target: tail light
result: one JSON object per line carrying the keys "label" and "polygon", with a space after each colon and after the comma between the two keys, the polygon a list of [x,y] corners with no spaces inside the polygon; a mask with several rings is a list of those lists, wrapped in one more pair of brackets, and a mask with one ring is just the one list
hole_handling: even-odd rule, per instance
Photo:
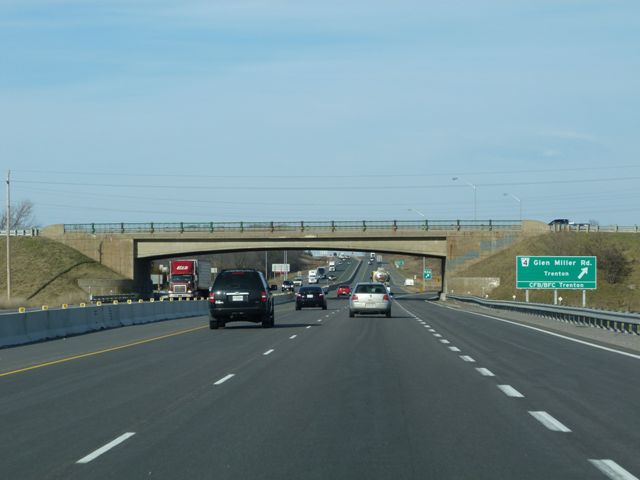
{"label": "tail light", "polygon": [[209,298],[208,299],[210,303],[215,303],[215,294],[214,292],[210,292],[209,294]]}
{"label": "tail light", "polygon": [[353,294],[351,298],[353,301],[357,301],[358,300],[358,296],[355,294]]}
{"label": "tail light", "polygon": [[261,301],[262,303],[266,303],[267,301],[267,293],[265,291],[261,291]]}
{"label": "tail light", "polygon": [[385,301],[389,301],[389,295],[387,294],[385,294],[383,298]]}

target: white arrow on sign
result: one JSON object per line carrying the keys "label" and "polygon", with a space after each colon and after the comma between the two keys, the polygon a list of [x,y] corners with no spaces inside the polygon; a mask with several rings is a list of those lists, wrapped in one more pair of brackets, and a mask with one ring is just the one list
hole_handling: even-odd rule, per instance
{"label": "white arrow on sign", "polygon": [[584,267],[586,268],[582,268],[580,274],[578,275],[578,279],[580,279],[585,275],[588,273],[588,267]]}

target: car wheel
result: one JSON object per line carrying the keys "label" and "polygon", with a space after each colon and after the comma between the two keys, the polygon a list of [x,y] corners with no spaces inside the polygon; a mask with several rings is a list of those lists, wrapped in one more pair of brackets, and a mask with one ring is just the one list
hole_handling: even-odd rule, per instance
{"label": "car wheel", "polygon": [[261,321],[262,328],[268,328],[272,327],[274,323],[273,316],[270,314],[265,314],[262,318],[262,323]]}
{"label": "car wheel", "polygon": [[389,318],[391,318],[391,312],[389,309],[386,313],[386,317]]}
{"label": "car wheel", "polygon": [[301,310],[301,306],[300,305],[296,305],[295,309],[297,310]]}
{"label": "car wheel", "polygon": [[211,319],[209,323],[209,328],[213,330],[214,329],[218,329],[218,322],[219,321]]}
{"label": "car wheel", "polygon": [[352,318],[353,318],[355,314],[354,313],[354,312],[350,310],[349,313],[349,317]]}
{"label": "car wheel", "polygon": [[327,309],[327,305],[325,303],[323,306],[322,304],[322,309],[325,310]]}

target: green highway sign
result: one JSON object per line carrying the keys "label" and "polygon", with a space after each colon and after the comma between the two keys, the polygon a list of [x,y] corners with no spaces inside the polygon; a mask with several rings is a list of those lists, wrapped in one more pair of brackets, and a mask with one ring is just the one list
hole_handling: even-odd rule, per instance
{"label": "green highway sign", "polygon": [[405,263],[405,261],[403,260],[397,260],[393,263],[395,263],[396,268],[400,268],[404,267]]}
{"label": "green highway sign", "polygon": [[423,272],[423,277],[425,280],[432,279],[432,270],[430,269],[424,269]]}
{"label": "green highway sign", "polygon": [[593,256],[516,256],[516,288],[521,289],[597,289],[597,257]]}

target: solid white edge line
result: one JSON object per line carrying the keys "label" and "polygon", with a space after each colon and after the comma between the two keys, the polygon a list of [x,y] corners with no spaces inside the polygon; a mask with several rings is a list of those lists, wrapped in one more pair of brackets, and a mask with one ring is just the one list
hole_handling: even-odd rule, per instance
{"label": "solid white edge line", "polygon": [[475,363],[475,360],[471,357],[467,355],[461,355],[460,358],[466,362],[473,363]]}
{"label": "solid white edge line", "polygon": [[547,428],[552,431],[567,433],[571,432],[571,430],[559,421],[546,412],[544,411],[529,411],[528,413],[532,416]]}
{"label": "solid white edge line", "polygon": [[215,383],[213,384],[217,386],[222,384],[230,379],[236,375],[234,374],[229,374],[215,382]]}
{"label": "solid white edge line", "polygon": [[134,435],[135,435],[135,432],[127,432],[107,444],[103,446],[86,456],[77,461],[76,463],[81,464],[85,464],[90,462],[101,455],[123,442]]}
{"label": "solid white edge line", "polygon": [[264,357],[265,356],[269,355],[274,352],[274,349],[271,349],[263,353]]}
{"label": "solid white edge line", "polygon": [[524,398],[524,395],[523,395],[518,391],[516,389],[509,385],[497,385],[497,386],[503,393],[509,397],[514,398]]}
{"label": "solid white edge line", "polygon": [[481,375],[489,377],[494,377],[495,375],[495,374],[486,368],[480,367],[481,368],[476,368],[476,369]]}
{"label": "solid white edge line", "polygon": [[451,347],[448,347],[451,351],[456,352],[460,352],[461,350],[457,347],[453,346],[449,346]]}
{"label": "solid white edge line", "polygon": [[638,478],[623,468],[614,461],[609,459],[589,459],[589,462],[593,465],[605,475],[609,478],[613,480],[639,480]]}
{"label": "solid white edge line", "polygon": [[447,306],[438,305],[442,308],[446,308],[458,312],[462,311],[469,314],[480,316],[532,330],[567,340],[577,343],[613,353],[619,354],[625,356],[640,360],[640,355],[630,353],[596,344],[557,333],[545,330],[545,329],[523,324],[489,315],[464,310],[460,310]]}

